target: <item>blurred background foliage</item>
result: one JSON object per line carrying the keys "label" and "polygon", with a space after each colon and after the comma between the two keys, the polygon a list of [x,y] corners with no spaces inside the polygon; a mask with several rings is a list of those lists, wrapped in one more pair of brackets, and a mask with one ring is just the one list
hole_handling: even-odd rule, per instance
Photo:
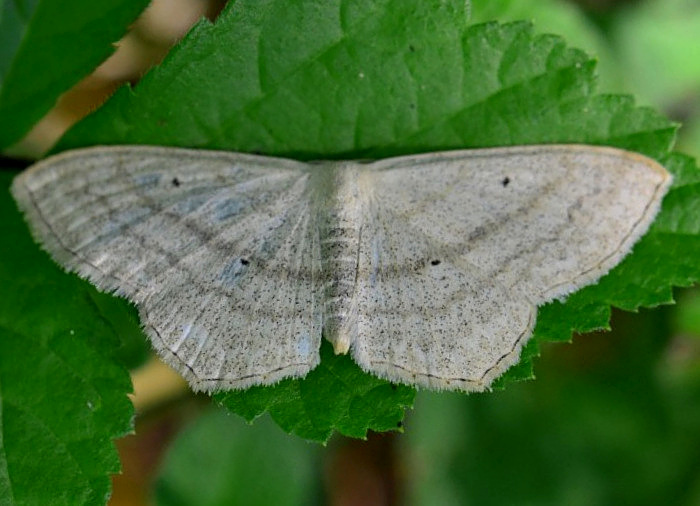
{"label": "blurred background foliage", "polygon": [[[614,312],[611,332],[575,336],[571,345],[546,345],[536,366],[537,380],[509,385],[508,390],[474,395],[419,392],[414,411],[408,414],[402,434],[371,435],[366,442],[335,437],[326,447],[305,443],[261,419],[249,427],[240,419],[214,409],[205,399],[142,391],[138,370],[134,377],[138,410],[137,434],[119,441],[124,473],[114,478],[115,488],[111,504],[228,504],[457,505],[700,504],[700,290],[690,289],[676,292],[677,305],[633,314]],[[634,94],[638,102],[656,107],[684,125],[679,132],[678,150],[700,156],[700,0],[475,0],[471,7],[472,21],[530,19],[539,32],[560,34],[571,44],[598,56],[601,91]],[[218,0],[155,0],[112,56],[94,74],[61,98],[59,105],[14,149],[14,153],[35,156],[48,148],[70,124],[96,106],[123,81],[137,81],[202,14],[214,18],[223,4]]]}

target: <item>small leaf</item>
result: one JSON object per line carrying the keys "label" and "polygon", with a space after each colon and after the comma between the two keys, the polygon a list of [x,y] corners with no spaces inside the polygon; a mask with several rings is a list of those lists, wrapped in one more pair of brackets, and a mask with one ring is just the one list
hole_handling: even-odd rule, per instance
{"label": "small leaf", "polygon": [[52,107],[61,94],[88,74],[114,51],[114,44],[125,32],[128,26],[148,4],[150,0],[103,0],[96,2],[89,0],[7,0],[0,3],[0,118],[5,118],[0,123],[0,148],[4,148],[17,141]]}

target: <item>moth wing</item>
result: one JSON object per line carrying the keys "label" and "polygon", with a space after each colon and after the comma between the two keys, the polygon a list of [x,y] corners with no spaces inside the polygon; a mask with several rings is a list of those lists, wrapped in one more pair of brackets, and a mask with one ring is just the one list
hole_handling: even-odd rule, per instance
{"label": "moth wing", "polygon": [[146,331],[158,353],[198,390],[242,388],[255,384],[269,384],[289,376],[302,376],[318,364],[321,333],[320,300],[317,286],[320,263],[317,232],[310,209],[307,166],[293,161],[222,152],[136,146],[97,148],[67,152],[40,162],[15,179],[12,190],[37,239],[58,263],[95,283],[99,287],[124,296],[137,305]]}
{"label": "moth wing", "polygon": [[569,146],[539,146],[435,153],[385,160],[369,165],[360,177],[367,196],[357,281],[358,329],[352,352],[362,367],[390,379],[438,388],[483,389],[518,360],[521,348],[532,333],[537,306],[594,282],[620,262],[652,222],[672,178],[654,161],[617,149],[575,145]]}

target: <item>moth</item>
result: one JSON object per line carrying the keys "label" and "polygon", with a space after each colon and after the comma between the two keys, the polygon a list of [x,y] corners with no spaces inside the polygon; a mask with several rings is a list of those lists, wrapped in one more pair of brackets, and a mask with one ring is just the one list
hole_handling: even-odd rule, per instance
{"label": "moth", "polygon": [[230,152],[139,146],[99,147],[65,152],[39,162],[16,178],[11,189],[37,240],[59,264],[107,290],[131,300],[138,308],[143,326],[159,356],[181,373],[195,390],[211,391],[275,383],[284,378],[304,376],[318,364],[322,335],[332,343],[336,353],[350,353],[363,370],[390,380],[427,388],[481,391],[519,360],[520,351],[533,332],[538,306],[595,282],[621,261],[652,223],[672,179],[668,171],[651,159],[618,149],[580,145],[541,145],[428,153],[369,162],[329,161],[310,163]]}

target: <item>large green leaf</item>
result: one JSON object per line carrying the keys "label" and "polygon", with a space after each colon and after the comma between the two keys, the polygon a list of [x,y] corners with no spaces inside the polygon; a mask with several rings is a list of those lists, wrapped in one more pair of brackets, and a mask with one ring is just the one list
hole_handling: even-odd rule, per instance
{"label": "large green leaf", "polygon": [[91,0],[7,0],[0,3],[0,149],[18,141],[54,104],[60,95],[90,72],[114,51],[114,44],[125,32],[128,26],[148,4],[150,0],[102,0],[98,2]]}
{"label": "large green leaf", "polygon": [[0,224],[0,285],[2,289],[0,308],[0,504],[31,504],[74,505],[104,503],[111,489],[109,474],[119,471],[119,462],[112,440],[130,431],[133,409],[126,395],[132,389],[129,376],[113,357],[120,343],[119,333],[133,331],[134,323],[114,328],[101,308],[110,306],[110,296],[98,293],[87,283],[60,271],[33,242],[7,191],[10,182],[9,173],[1,175]]}
{"label": "large green leaf", "polygon": [[[650,109],[637,108],[629,97],[595,94],[594,62],[582,52],[568,48],[560,37],[535,34],[528,23],[468,25],[463,0],[396,0],[343,2],[339,0],[242,0],[230,4],[214,25],[203,20],[138,86],[121,88],[105,106],[70,130],[56,150],[88,145],[134,143],[214,148],[292,156],[302,159],[351,157],[366,158],[444,149],[549,142],[577,142],[620,146],[666,161],[678,178],[656,226],[623,264],[598,285],[575,294],[565,303],[550,304],[541,309],[535,336],[523,354],[523,360],[498,382],[532,376],[532,362],[541,340],[567,340],[573,331],[607,326],[610,303],[630,309],[669,301],[671,284],[687,284],[698,278],[696,216],[688,208],[698,188],[689,182],[697,171],[692,161],[667,155],[677,127]],[[217,396],[226,406],[250,419],[267,410],[285,430],[323,441],[333,429],[359,437],[369,428],[396,427],[398,415],[410,400],[410,393],[368,376],[345,357],[334,357],[325,350],[320,368],[303,379]]]}

